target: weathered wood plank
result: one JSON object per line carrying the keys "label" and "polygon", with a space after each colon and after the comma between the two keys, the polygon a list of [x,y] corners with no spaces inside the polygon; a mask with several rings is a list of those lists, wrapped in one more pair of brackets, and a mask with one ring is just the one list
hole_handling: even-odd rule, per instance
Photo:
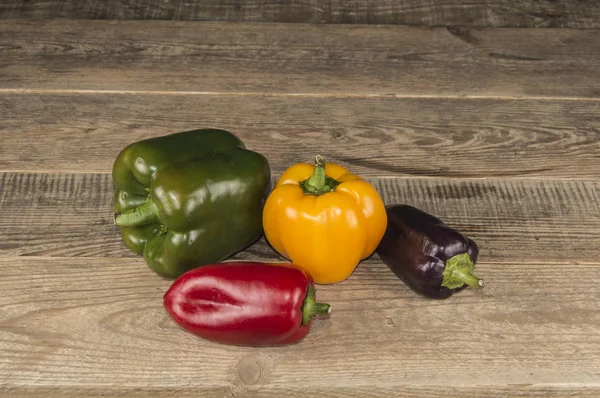
{"label": "weathered wood plank", "polygon": [[[586,397],[597,398],[600,393],[600,388],[593,386],[574,385],[563,387],[558,385],[542,386],[536,384],[518,385],[505,385],[499,386],[487,384],[485,386],[469,387],[438,387],[403,385],[385,386],[376,385],[347,387],[343,386],[277,386],[249,385],[242,387],[204,387],[200,388],[202,397],[213,398],[235,397],[240,396],[252,398],[257,397],[278,398],[284,396],[292,398],[296,397],[315,396],[330,398],[396,397],[401,398],[447,398],[451,397],[470,398],[561,398]],[[62,386],[60,387],[30,387],[0,388],[1,397],[13,398],[80,397],[98,398],[113,397],[148,398],[193,397],[199,397],[198,387],[157,387],[153,388],[82,387]]]}
{"label": "weathered wood plank", "polygon": [[306,396],[307,392],[321,396],[385,396],[395,389],[405,397],[500,397],[509,392],[511,396],[571,396],[582,389],[584,397],[600,390],[600,315],[598,311],[600,264],[583,265],[481,262],[478,272],[489,281],[484,290],[466,290],[444,302],[427,301],[413,294],[377,259],[362,263],[349,279],[338,285],[318,286],[318,298],[333,305],[331,316],[315,323],[308,337],[297,345],[260,349],[224,346],[204,341],[179,329],[163,311],[161,298],[169,283],[143,268],[137,259],[16,258],[0,257],[0,372],[4,387],[39,385],[51,392],[50,388],[90,388],[151,389],[155,387],[199,394],[205,390],[212,396],[232,396],[238,394],[254,396]]}
{"label": "weathered wood plank", "polygon": [[[600,181],[509,180],[495,179],[476,180],[412,179],[385,178],[371,180],[387,203],[409,203],[439,216],[477,241],[481,247],[481,258],[485,261],[549,262],[556,263],[596,262],[600,238],[597,232],[600,227]],[[118,228],[113,225],[112,200],[113,186],[110,174],[59,174],[3,173],[1,177],[0,208],[0,255],[11,256],[114,257],[134,257],[121,243]],[[244,254],[279,259],[262,240],[248,249]]]}
{"label": "weathered wood plank", "polygon": [[136,140],[199,127],[225,127],[241,137],[249,148],[261,152],[270,160],[273,173],[278,174],[295,162],[309,161],[319,152],[329,160],[339,162],[364,176],[392,176],[597,178],[600,165],[600,100],[586,101],[407,98],[371,98],[339,97],[325,98],[268,96],[204,95],[77,94],[77,93],[0,94],[0,154],[0,171],[109,172],[119,151]]}
{"label": "weathered wood plank", "polygon": [[35,0],[22,1],[4,0],[0,2],[0,18],[23,18],[46,19],[54,18],[77,19],[144,19],[202,21],[263,22],[285,22],[331,24],[385,24],[445,26],[498,27],[547,27],[570,28],[599,28],[600,5],[594,0],[569,1],[565,0],[516,2],[509,0],[490,0],[480,3],[468,3],[458,0],[327,0],[303,1],[281,0],[273,1],[253,0],[241,2],[211,1],[154,0],[142,2],[130,0],[110,0],[99,2],[91,0],[77,1]]}
{"label": "weathered wood plank", "polygon": [[0,63],[0,89],[113,90],[347,94],[366,94],[416,96],[438,95],[455,96],[547,96],[600,97],[600,43],[598,30],[548,29],[458,29],[347,25],[189,23],[168,21],[8,21],[0,24],[0,45],[2,52]]}

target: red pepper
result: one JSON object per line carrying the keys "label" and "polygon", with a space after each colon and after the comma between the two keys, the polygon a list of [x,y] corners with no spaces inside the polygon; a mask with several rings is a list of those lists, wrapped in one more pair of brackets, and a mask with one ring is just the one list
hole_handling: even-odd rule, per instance
{"label": "red pepper", "polygon": [[315,302],[315,292],[314,283],[311,276],[292,264],[274,264],[236,261],[216,264],[204,265],[186,272],[176,279],[164,296],[164,307],[176,323],[185,330],[208,340],[224,344],[256,346],[268,346],[288,344],[300,341],[308,334],[313,315],[329,313],[331,307],[327,304]]}

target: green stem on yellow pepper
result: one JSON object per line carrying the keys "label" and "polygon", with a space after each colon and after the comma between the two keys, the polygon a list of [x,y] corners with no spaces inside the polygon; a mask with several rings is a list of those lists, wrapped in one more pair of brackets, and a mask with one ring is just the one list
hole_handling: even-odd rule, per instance
{"label": "green stem on yellow pepper", "polygon": [[321,155],[317,155],[315,159],[315,168],[311,177],[305,180],[298,182],[305,195],[321,195],[333,191],[340,182],[326,175],[325,163]]}
{"label": "green stem on yellow pepper", "polygon": [[324,189],[326,181],[325,164],[321,155],[317,155],[315,159],[315,168],[313,174],[307,181],[307,185],[313,188],[318,191]]}

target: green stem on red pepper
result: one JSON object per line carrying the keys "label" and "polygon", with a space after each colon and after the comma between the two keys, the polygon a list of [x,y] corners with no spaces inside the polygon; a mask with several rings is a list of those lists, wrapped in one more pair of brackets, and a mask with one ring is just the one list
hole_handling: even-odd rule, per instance
{"label": "green stem on red pepper", "polygon": [[312,320],[314,316],[319,315],[329,314],[331,310],[331,306],[329,304],[317,302],[315,300],[315,296],[316,292],[314,288],[309,285],[307,293],[302,309],[303,316],[302,325],[306,325]]}

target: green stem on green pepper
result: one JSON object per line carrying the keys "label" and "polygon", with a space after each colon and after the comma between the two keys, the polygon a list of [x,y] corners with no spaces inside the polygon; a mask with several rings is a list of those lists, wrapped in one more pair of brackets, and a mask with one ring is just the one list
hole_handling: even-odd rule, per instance
{"label": "green stem on green pepper", "polygon": [[150,199],[143,204],[137,207],[115,214],[114,219],[115,224],[120,227],[129,227],[146,225],[158,221],[158,209],[154,203]]}

